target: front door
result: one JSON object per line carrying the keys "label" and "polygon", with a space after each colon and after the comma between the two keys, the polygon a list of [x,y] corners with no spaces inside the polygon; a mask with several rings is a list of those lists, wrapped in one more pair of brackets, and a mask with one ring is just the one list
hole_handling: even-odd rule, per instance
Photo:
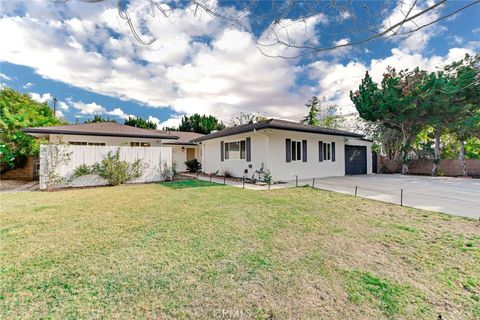
{"label": "front door", "polygon": [[187,148],[186,151],[186,160],[189,161],[195,159],[195,148]]}

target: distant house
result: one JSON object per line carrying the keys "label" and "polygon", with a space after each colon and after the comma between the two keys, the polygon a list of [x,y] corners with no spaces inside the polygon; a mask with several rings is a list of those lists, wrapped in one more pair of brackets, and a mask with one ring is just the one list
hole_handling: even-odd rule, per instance
{"label": "distant house", "polygon": [[64,143],[74,145],[107,146],[155,147],[166,146],[172,147],[172,157],[177,166],[178,172],[186,171],[184,161],[196,158],[201,158],[198,146],[191,141],[193,138],[201,138],[202,134],[190,132],[166,131],[143,129],[111,122],[101,122],[97,123],[93,123],[46,127],[27,128],[22,131],[39,138],[43,138],[53,143]]}
{"label": "distant house", "polygon": [[276,119],[270,119],[256,123],[235,126],[194,139],[193,141],[201,144],[202,164],[204,172],[209,173],[227,171],[235,176],[252,175],[254,171],[262,168],[270,171],[274,180],[293,180],[297,175],[300,179],[318,177],[337,176],[372,173],[372,155],[371,148],[372,142],[359,134],[338,130],[324,128]]}

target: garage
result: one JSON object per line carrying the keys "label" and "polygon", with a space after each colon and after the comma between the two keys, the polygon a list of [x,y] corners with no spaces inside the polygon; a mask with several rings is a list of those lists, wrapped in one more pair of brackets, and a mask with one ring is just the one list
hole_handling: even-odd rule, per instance
{"label": "garage", "polygon": [[367,174],[367,150],[365,146],[357,146],[345,145],[345,175],[352,175]]}

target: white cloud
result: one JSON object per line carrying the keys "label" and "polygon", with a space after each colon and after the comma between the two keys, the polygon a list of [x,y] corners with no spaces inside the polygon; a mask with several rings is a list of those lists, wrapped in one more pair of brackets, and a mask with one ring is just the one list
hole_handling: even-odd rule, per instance
{"label": "white cloud", "polygon": [[65,118],[65,117],[64,113],[60,110],[56,110],[56,117],[61,119]]}
{"label": "white cloud", "polygon": [[178,116],[172,117],[162,122],[157,118],[152,116],[149,116],[148,119],[149,120],[157,124],[157,129],[168,128],[178,127],[178,126],[181,122],[182,116]]}
{"label": "white cloud", "polygon": [[116,108],[110,111],[107,111],[106,114],[118,117],[122,119],[126,119],[130,117],[135,118],[135,116],[130,114],[131,115],[126,114],[123,110],[119,108]]}
{"label": "white cloud", "polygon": [[[416,30],[420,27],[426,25],[440,17],[440,9],[437,9],[429,11],[405,23],[391,31],[388,35],[393,37],[397,40],[400,40],[400,48],[414,52],[419,52],[423,50],[431,39],[442,31],[446,31],[446,28],[438,24],[431,25],[414,32],[410,32]],[[383,31],[391,27],[405,19],[406,16],[411,17],[423,11],[425,8],[433,5],[432,0],[425,1],[405,0],[398,0],[397,5],[392,11],[390,15],[383,21],[383,25],[380,31]]]}
{"label": "white cloud", "polygon": [[68,111],[69,109],[69,108],[68,104],[62,101],[58,101],[57,104],[59,108],[60,109],[64,111]]}
{"label": "white cloud", "polygon": [[28,89],[36,85],[32,84],[34,83],[29,82],[22,86],[24,89]]}
{"label": "white cloud", "polygon": [[108,111],[102,106],[94,102],[90,103],[85,103],[81,101],[73,101],[75,102],[71,102],[71,104],[74,108],[78,110],[81,115],[87,115],[104,114]]}
{"label": "white cloud", "polygon": [[6,75],[7,74],[0,73],[0,78],[5,80],[8,81],[12,81],[12,78]]}
{"label": "white cloud", "polygon": [[29,93],[32,99],[38,102],[43,103],[48,101],[52,99],[54,97],[49,93],[45,93],[41,95],[37,93],[33,92],[32,92],[30,93]]}

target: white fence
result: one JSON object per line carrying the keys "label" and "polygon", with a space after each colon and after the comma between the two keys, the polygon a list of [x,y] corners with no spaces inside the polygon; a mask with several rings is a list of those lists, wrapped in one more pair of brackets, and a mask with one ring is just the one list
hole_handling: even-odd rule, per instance
{"label": "white fence", "polygon": [[152,182],[165,180],[162,175],[162,171],[165,165],[172,166],[172,151],[171,147],[131,147],[127,146],[123,147],[113,146],[84,146],[47,144],[40,147],[40,172],[39,185],[42,190],[52,187],[56,188],[61,187],[80,187],[89,186],[106,185],[108,182],[97,175],[91,174],[79,177],[72,180],[71,178],[76,168],[83,164],[90,166],[103,160],[109,152],[115,153],[118,148],[120,160],[126,161],[132,163],[140,159],[144,165],[142,176],[129,182],[132,183]]}

